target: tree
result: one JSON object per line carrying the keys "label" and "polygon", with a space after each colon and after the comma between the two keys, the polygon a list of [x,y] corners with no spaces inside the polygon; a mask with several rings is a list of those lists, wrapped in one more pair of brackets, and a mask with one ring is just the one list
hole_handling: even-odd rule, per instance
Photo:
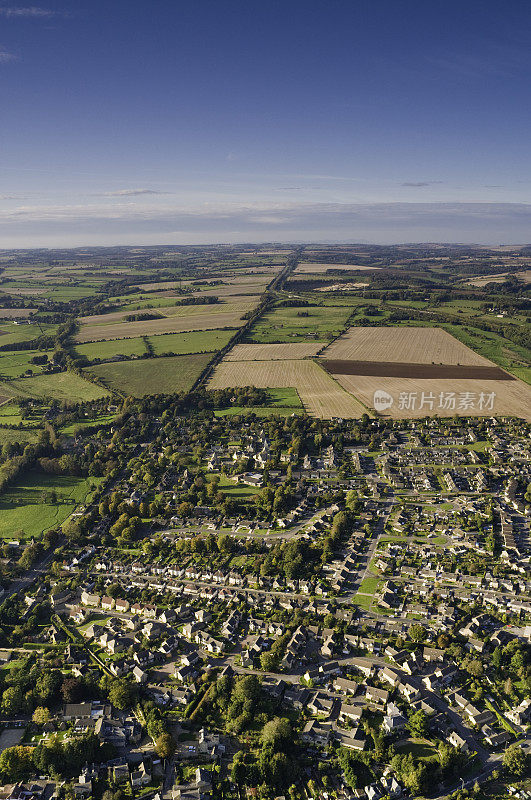
{"label": "tree", "polygon": [[522,747],[515,743],[508,747],[504,753],[502,761],[503,767],[509,774],[519,778],[524,778],[527,774],[529,770],[529,759]]}
{"label": "tree", "polygon": [[278,668],[279,664],[279,660],[277,654],[270,651],[266,651],[260,654],[260,663],[261,667],[264,671],[271,672],[275,672]]}
{"label": "tree", "polygon": [[264,725],[261,735],[261,742],[264,746],[269,745],[275,750],[279,750],[291,740],[292,736],[292,728],[288,719],[276,717]]}
{"label": "tree", "polygon": [[63,698],[66,703],[70,703],[78,701],[80,699],[82,688],[81,682],[75,678],[67,678],[62,682],[61,691]]}
{"label": "tree", "polygon": [[269,764],[269,776],[270,780],[274,785],[282,788],[288,785],[293,776],[293,764],[288,758],[285,753],[278,753],[278,752],[273,755]]}
{"label": "tree", "polygon": [[419,709],[410,716],[407,726],[413,736],[419,737],[424,737],[428,730],[428,720],[425,712],[421,709]]}
{"label": "tree", "polygon": [[121,711],[131,707],[136,697],[136,687],[124,679],[119,679],[112,682],[108,692],[109,702]]}
{"label": "tree", "polygon": [[1,710],[3,715],[10,717],[14,716],[20,712],[23,700],[21,688],[10,686],[2,693]]}
{"label": "tree", "polygon": [[242,760],[238,757],[238,753],[233,762],[231,770],[231,781],[237,785],[244,785],[246,778],[246,767]]}
{"label": "tree", "polygon": [[426,638],[426,631],[424,627],[417,622],[410,627],[409,631],[409,635],[412,640],[418,643],[423,642]]}
{"label": "tree", "polygon": [[482,676],[483,672],[483,665],[480,659],[470,659],[466,664],[466,670],[474,677],[478,678]]}
{"label": "tree", "polygon": [[0,772],[5,782],[12,783],[22,780],[26,780],[34,771],[33,761],[32,757],[34,748],[22,746],[16,746],[4,750],[0,756]]}
{"label": "tree", "polygon": [[174,745],[172,737],[169,733],[162,733],[156,740],[155,745],[155,749],[158,755],[162,758],[169,758],[174,751]]}
{"label": "tree", "polygon": [[46,724],[50,719],[51,715],[49,709],[42,706],[38,706],[34,711],[32,717],[33,722],[37,724],[42,725]]}

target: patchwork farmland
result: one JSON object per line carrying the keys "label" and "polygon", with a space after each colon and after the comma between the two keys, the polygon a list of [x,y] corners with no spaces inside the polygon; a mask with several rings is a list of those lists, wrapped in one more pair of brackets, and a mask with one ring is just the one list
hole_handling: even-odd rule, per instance
{"label": "patchwork farmland", "polygon": [[352,328],[323,351],[319,360],[340,384],[369,407],[374,408],[376,393],[386,393],[388,405],[376,409],[393,418],[413,418],[427,416],[464,416],[493,414],[514,415],[521,414],[523,409],[531,418],[531,388],[472,350],[442,329],[423,327],[360,327]]}
{"label": "patchwork farmland", "polygon": [[80,343],[113,339],[132,338],[145,335],[191,331],[198,331],[225,328],[238,328],[242,321],[240,313],[233,312],[214,314],[207,312],[191,314],[185,316],[175,316],[147,321],[125,322],[118,322],[114,324],[104,324],[82,325],[74,340]]}
{"label": "patchwork farmland", "polygon": [[274,388],[295,387],[309,415],[327,419],[336,417],[349,418],[359,418],[367,411],[355,398],[340,387],[337,382],[312,360],[230,361],[224,360],[218,366],[209,381],[208,388],[214,389],[253,386],[259,388]]}

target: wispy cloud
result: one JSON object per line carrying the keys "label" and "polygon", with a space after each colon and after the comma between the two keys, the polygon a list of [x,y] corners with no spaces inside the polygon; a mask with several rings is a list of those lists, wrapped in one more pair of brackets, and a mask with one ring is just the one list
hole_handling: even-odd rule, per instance
{"label": "wispy cloud", "polygon": [[168,192],[144,188],[138,189],[125,189],[119,190],[112,192],[107,192],[102,194],[101,196],[110,197],[129,197],[151,195],[165,195],[172,194]]}
{"label": "wispy cloud", "polygon": [[0,64],[5,64],[17,60],[17,56],[14,54],[6,50],[0,46]]}
{"label": "wispy cloud", "polygon": [[428,187],[433,185],[442,184],[443,181],[436,180],[438,181],[429,181],[409,182],[405,182],[401,183],[401,187],[408,187],[417,188]]}
{"label": "wispy cloud", "polygon": [[56,15],[57,12],[45,8],[34,6],[21,7],[11,6],[0,6],[0,16],[8,18],[48,18]]}

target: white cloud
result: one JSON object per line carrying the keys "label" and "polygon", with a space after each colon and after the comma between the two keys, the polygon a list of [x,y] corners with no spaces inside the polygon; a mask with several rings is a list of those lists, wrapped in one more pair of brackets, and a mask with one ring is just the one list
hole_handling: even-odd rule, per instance
{"label": "white cloud", "polygon": [[148,189],[142,188],[144,189],[125,189],[119,190],[112,192],[107,192],[102,194],[101,196],[110,197],[124,197],[131,196],[154,195],[164,195],[171,194],[168,192]]}
{"label": "white cloud", "polygon": [[51,10],[35,6],[25,7],[7,6],[0,6],[0,16],[3,16],[7,18],[47,18],[55,15],[55,12]]}
{"label": "white cloud", "polygon": [[12,53],[8,51],[1,47],[0,48],[0,64],[4,63],[8,63],[14,61],[17,57]]}

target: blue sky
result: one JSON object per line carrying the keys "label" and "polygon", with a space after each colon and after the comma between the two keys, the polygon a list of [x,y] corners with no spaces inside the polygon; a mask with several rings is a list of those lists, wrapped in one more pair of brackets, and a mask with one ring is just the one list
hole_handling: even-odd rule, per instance
{"label": "blue sky", "polygon": [[522,243],[531,241],[531,4],[526,0],[458,0],[266,0],[53,0],[39,4],[0,0],[0,247],[241,241],[450,241]]}

